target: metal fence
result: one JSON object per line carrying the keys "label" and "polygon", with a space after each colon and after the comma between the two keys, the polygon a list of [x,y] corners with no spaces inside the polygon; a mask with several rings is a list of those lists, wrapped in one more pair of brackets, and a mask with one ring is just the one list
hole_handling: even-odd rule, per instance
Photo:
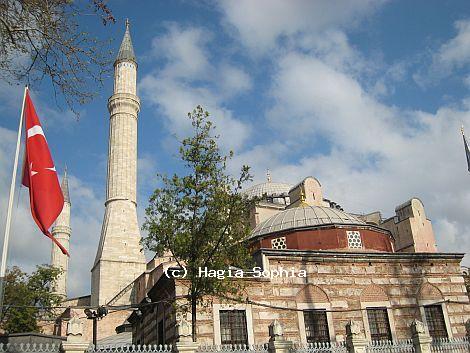
{"label": "metal fence", "polygon": [[234,345],[202,345],[197,349],[197,353],[227,352],[236,353],[268,353],[268,344],[247,345],[245,344],[236,344]]}
{"label": "metal fence", "polygon": [[348,353],[345,342],[334,343],[326,342],[320,342],[318,343],[298,344],[294,344],[294,345],[291,351],[293,353]]}
{"label": "metal fence", "polygon": [[464,338],[453,338],[437,339],[432,342],[431,347],[431,352],[434,353],[470,353],[470,342],[468,337]]}
{"label": "metal fence", "polygon": [[369,344],[366,348],[366,353],[414,353],[415,349],[412,340],[403,340],[399,341],[376,341]]}
{"label": "metal fence", "polygon": [[[173,349],[172,345],[117,345],[101,346],[95,347],[91,344],[85,353],[171,353]],[[23,343],[13,343],[11,344],[0,344],[0,353],[57,353],[61,352],[61,344],[41,343],[43,344]],[[197,348],[196,353],[269,353],[268,344],[261,344],[257,345],[202,345]],[[411,339],[401,341],[381,341],[369,343],[366,347],[366,353],[416,353]],[[431,345],[431,353],[470,353],[470,342],[469,338],[435,339]],[[347,353],[348,350],[344,341],[339,343],[320,343],[294,344],[291,349],[290,353]]]}
{"label": "metal fence", "polygon": [[57,353],[61,351],[61,343],[10,343],[8,344],[0,344],[0,353]]}
{"label": "metal fence", "polygon": [[172,352],[172,345],[99,345],[96,347],[91,344],[86,353],[168,353]]}

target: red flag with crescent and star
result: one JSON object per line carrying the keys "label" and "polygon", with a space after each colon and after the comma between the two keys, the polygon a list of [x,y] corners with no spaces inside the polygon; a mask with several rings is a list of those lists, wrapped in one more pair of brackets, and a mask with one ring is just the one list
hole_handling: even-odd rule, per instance
{"label": "red flag with crescent and star", "polygon": [[25,108],[25,128],[26,134],[25,155],[22,184],[29,188],[30,204],[32,216],[42,233],[51,239],[61,250],[63,254],[69,255],[66,249],[54,238],[49,229],[62,210],[64,203],[63,194],[59,182],[57,174],[49,149],[46,138],[28,91],[26,91]]}

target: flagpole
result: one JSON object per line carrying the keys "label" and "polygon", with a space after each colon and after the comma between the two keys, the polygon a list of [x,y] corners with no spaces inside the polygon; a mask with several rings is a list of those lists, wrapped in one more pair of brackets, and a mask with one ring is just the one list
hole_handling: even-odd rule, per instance
{"label": "flagpole", "polygon": [[24,91],[23,101],[22,105],[20,118],[17,137],[17,141],[12,176],[10,188],[9,200],[5,228],[5,233],[4,238],[2,255],[0,267],[0,320],[2,319],[3,315],[4,288],[4,284],[6,272],[7,259],[8,251],[9,240],[11,221],[12,211],[14,200],[14,195],[16,182],[16,178],[19,156],[21,141],[23,119],[26,94],[28,90],[28,86],[26,84]]}

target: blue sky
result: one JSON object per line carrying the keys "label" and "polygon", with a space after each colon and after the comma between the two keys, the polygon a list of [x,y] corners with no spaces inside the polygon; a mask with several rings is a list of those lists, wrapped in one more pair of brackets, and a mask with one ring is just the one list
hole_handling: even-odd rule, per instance
{"label": "blue sky", "polygon": [[[139,218],[143,221],[143,210],[156,183],[155,174],[178,172],[177,139],[190,132],[185,114],[199,103],[212,113],[220,134],[222,149],[236,151],[229,171],[236,173],[242,164],[250,164],[257,183],[265,180],[266,168],[270,169],[274,181],[295,183],[311,174],[322,182],[325,196],[338,202],[348,211],[359,213],[380,210],[384,216],[391,216],[395,207],[413,196],[420,198],[433,225],[440,251],[470,252],[470,176],[467,171],[459,128],[462,123],[470,129],[470,4],[465,1],[219,1],[187,1],[139,1],[138,6],[128,1],[114,1],[109,4],[117,20],[116,24],[104,27],[92,15],[82,19],[81,25],[97,36],[114,38],[112,48],[117,51],[123,34],[125,17],[131,20],[131,32],[138,61],[138,89],[142,104],[139,121]],[[80,107],[83,116],[77,121],[71,112],[57,107],[47,84],[34,88],[34,99],[59,171],[66,163],[71,176],[72,228],[69,292],[71,296],[89,293],[89,274],[96,251],[104,208],[108,127],[107,99],[112,93],[112,80],[111,76],[93,103]],[[34,227],[27,208],[26,192],[22,189],[15,210],[9,264],[18,264],[28,270],[36,264],[49,262],[50,244]],[[0,83],[0,215],[5,215],[6,203],[22,89]]]}

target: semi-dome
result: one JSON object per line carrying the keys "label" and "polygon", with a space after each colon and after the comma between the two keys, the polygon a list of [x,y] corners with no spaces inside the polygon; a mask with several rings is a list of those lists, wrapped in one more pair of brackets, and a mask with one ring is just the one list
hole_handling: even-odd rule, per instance
{"label": "semi-dome", "polygon": [[339,210],[327,207],[305,205],[302,207],[297,207],[285,210],[267,219],[255,227],[250,238],[256,238],[260,236],[292,229],[313,227],[331,224],[340,225],[366,225],[366,223],[355,216]]}
{"label": "semi-dome", "polygon": [[280,183],[272,182],[268,181],[263,183],[252,186],[243,191],[243,194],[250,198],[260,197],[267,196],[280,195],[287,194],[292,187],[292,185],[284,183]]}

